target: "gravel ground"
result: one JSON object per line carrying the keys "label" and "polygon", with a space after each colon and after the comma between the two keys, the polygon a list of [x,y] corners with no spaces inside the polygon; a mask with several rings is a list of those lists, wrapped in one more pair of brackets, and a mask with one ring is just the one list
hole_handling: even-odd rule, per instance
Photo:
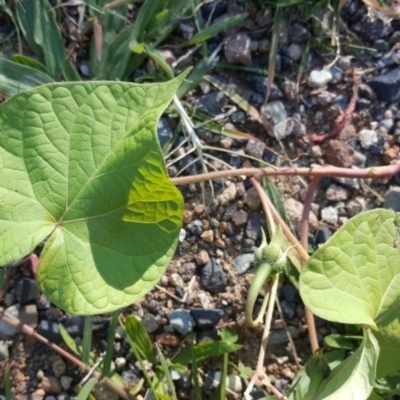
{"label": "gravel ground", "polygon": [[[275,73],[287,79],[276,81],[272,88],[269,103],[263,107],[267,87],[266,78],[247,72],[216,68],[211,72],[214,78],[235,88],[236,92],[265,115],[277,133],[278,140],[238,107],[224,122],[256,137],[261,142],[237,140],[198,129],[197,133],[203,144],[237,152],[243,156],[213,151],[208,153],[220,159],[212,162],[215,168],[224,169],[224,163],[237,167],[258,166],[244,155],[263,159],[272,165],[300,167],[326,163],[355,168],[388,165],[398,160],[400,139],[400,34],[399,23],[367,9],[361,1],[348,1],[342,11],[341,54],[329,53],[317,46],[311,50],[296,93],[296,85],[300,61],[308,39],[319,34],[322,26],[317,22],[306,24],[295,18],[283,22]],[[217,336],[217,328],[224,327],[237,332],[243,347],[231,360],[255,368],[262,329],[248,329],[244,323],[244,306],[247,292],[253,276],[253,250],[259,245],[263,216],[259,199],[248,181],[239,179],[213,181],[214,198],[209,188],[194,184],[180,187],[185,199],[184,223],[175,257],[158,286],[140,302],[123,311],[126,316],[133,313],[140,318],[154,341],[159,344],[167,356],[174,354],[188,333],[194,331],[197,342]],[[44,346],[7,328],[0,321],[0,399],[5,364],[11,361],[15,399],[75,399],[72,388],[82,377],[75,367]],[[400,211],[400,175],[390,179],[362,181],[322,178],[312,206],[309,241],[313,248],[324,242],[349,218],[366,209],[382,206]],[[27,261],[10,272],[4,285],[1,305],[42,334],[57,343],[62,342],[57,327],[61,323],[78,342],[82,339],[83,318],[68,316],[52,305],[38,289]],[[271,16],[267,11],[249,7],[249,17],[240,25],[208,41],[210,52],[223,42],[219,58],[233,65],[265,68],[268,63]],[[276,312],[265,366],[272,381],[280,391],[289,386],[297,370],[281,316]],[[303,307],[297,292],[291,284],[282,279],[279,295],[284,317],[302,363],[310,356]],[[289,177],[274,180],[297,233],[308,179]],[[195,106],[202,107],[212,115],[218,115],[235,105],[228,97],[207,81],[186,98]],[[140,374],[128,345],[118,333],[114,347],[116,369],[131,387],[136,383]],[[361,79],[353,116],[339,134],[320,142],[321,134],[332,132],[351,101],[355,79]],[[110,316],[98,316],[94,322],[94,349],[98,354],[104,350]],[[244,10],[239,3],[223,1],[216,7],[212,20]],[[193,399],[188,375],[178,375],[176,382],[180,398]],[[159,126],[159,134],[167,137],[177,121],[165,116]],[[190,164],[194,156],[189,155],[169,168],[171,175]],[[214,361],[203,366],[205,376],[215,376],[222,366]],[[316,319],[319,338],[332,331],[332,327],[325,321]],[[231,371],[231,389],[240,393],[245,383]],[[190,21],[181,24],[178,35],[190,35],[192,26]],[[183,174],[201,173],[200,162],[194,162]],[[210,13],[212,2],[202,7],[204,18]],[[113,399],[112,394],[97,394],[97,399]],[[181,55],[176,49],[167,55],[175,59]]]}

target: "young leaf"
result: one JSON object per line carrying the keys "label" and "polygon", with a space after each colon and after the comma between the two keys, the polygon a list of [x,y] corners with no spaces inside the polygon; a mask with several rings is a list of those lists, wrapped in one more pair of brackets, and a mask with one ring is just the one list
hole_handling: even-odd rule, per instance
{"label": "young leaf", "polygon": [[192,353],[193,351],[196,362],[198,362],[206,358],[221,355],[239,350],[242,346],[237,344],[231,343],[227,343],[220,341],[210,341],[212,340],[195,345],[192,350],[191,348],[182,350],[174,359],[172,362],[186,365],[192,361]]}
{"label": "young leaf", "polygon": [[378,340],[381,351],[377,374],[379,378],[400,368],[400,295],[400,248],[398,244],[398,235],[400,227],[398,214],[390,210],[376,209],[356,216],[350,220],[318,250],[311,256],[300,276],[300,294],[306,306],[315,314],[328,320],[344,323],[369,325],[375,329],[374,334]]}
{"label": "young leaf", "polygon": [[226,17],[205,28],[199,32],[194,35],[191,39],[184,43],[185,46],[191,45],[203,42],[215,36],[221,32],[229,28],[238,24],[247,18],[248,14],[246,13]]}
{"label": "young leaf", "polygon": [[40,287],[53,303],[71,314],[92,314],[109,312],[133,303],[150,290],[163,274],[175,250],[182,221],[183,202],[181,194],[169,180],[156,134],[157,121],[185,76],[185,74],[166,83],[142,85],[118,82],[92,82],[52,84],[19,94],[0,106],[0,200],[0,265],[5,265],[28,254],[44,239],[48,238],[40,258],[38,280]]}
{"label": "young leaf", "polygon": [[155,364],[155,358],[153,352],[152,343],[148,334],[145,328],[135,316],[133,315],[127,317],[125,328],[126,332],[128,336],[131,347],[133,347],[139,352],[142,357],[153,364]]}
{"label": "young leaf", "polygon": [[359,348],[349,357],[334,369],[333,369],[328,378],[319,385],[318,392],[314,396],[305,398],[312,400],[331,400],[354,399],[366,399],[372,391],[375,380],[375,374],[379,350],[379,346],[377,341],[369,329],[364,330],[364,338]]}

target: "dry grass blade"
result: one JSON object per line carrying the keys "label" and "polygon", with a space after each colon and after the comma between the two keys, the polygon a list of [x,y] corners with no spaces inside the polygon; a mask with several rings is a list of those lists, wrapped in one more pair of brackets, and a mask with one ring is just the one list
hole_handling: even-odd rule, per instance
{"label": "dry grass blade", "polygon": [[248,113],[251,117],[257,120],[260,120],[260,116],[258,110],[251,105],[234,91],[234,89],[209,75],[207,75],[203,78],[212,84],[224,93],[236,104],[244,111]]}
{"label": "dry grass blade", "polygon": [[94,20],[93,25],[93,31],[95,47],[96,54],[98,61],[101,61],[102,57],[102,49],[103,45],[102,41],[103,33],[102,25],[97,16]]}
{"label": "dry grass blade", "polygon": [[283,18],[283,8],[278,6],[276,9],[273,25],[272,32],[272,38],[270,51],[269,56],[268,73],[266,98],[265,99],[264,104],[265,106],[268,102],[272,84],[274,80],[275,72],[276,58],[279,40],[280,31],[282,18]]}
{"label": "dry grass blade", "polygon": [[[400,12],[398,9],[394,9],[386,8],[382,7],[378,0],[362,0],[364,4],[382,13],[387,17],[389,18],[400,19]],[[396,4],[393,5],[396,6]]]}

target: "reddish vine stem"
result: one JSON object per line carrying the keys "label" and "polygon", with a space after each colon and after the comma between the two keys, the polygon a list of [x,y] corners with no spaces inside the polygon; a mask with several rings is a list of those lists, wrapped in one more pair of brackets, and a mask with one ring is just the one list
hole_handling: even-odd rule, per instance
{"label": "reddish vine stem", "polygon": [[207,181],[220,178],[229,178],[237,176],[253,176],[256,178],[260,178],[264,176],[298,176],[321,177],[338,177],[362,179],[366,179],[387,177],[391,177],[400,171],[400,162],[387,166],[358,169],[344,168],[328,165],[323,166],[317,165],[307,168],[293,168],[289,167],[277,168],[268,167],[264,168],[246,168],[233,170],[217,171],[191,176],[172,178],[171,181],[176,185],[182,185]]}
{"label": "reddish vine stem", "polygon": [[[19,330],[26,335],[34,337],[37,340],[46,345],[67,359],[74,364],[84,372],[86,373],[90,371],[91,367],[87,365],[77,358],[65,350],[50,341],[41,335],[36,332],[30,327],[26,325],[21,323],[21,321],[3,310],[4,311],[0,311],[0,319],[12,327]],[[110,379],[101,375],[98,371],[94,371],[93,376],[99,379],[103,379],[105,384],[113,391],[119,395],[121,399],[128,400],[133,398],[121,387],[117,385]]]}
{"label": "reddish vine stem", "polygon": [[[309,216],[311,208],[311,204],[316,190],[320,181],[321,177],[316,176],[310,181],[304,202],[301,224],[301,238],[300,242],[304,250],[307,252],[308,246],[309,221]],[[311,347],[313,353],[314,355],[319,348],[318,339],[316,329],[314,316],[310,310],[305,306],[305,312],[307,323]],[[304,263],[301,264],[304,266]]]}

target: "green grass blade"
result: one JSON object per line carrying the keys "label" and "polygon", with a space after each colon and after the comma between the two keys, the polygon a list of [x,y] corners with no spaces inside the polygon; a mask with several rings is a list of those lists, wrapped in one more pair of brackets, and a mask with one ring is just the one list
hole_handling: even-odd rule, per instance
{"label": "green grass blade", "polygon": [[65,50],[60,31],[48,0],[36,0],[32,1],[17,2],[16,9],[17,20],[26,40],[34,53],[46,66],[51,76],[55,79],[59,79],[63,68],[65,57]]}
{"label": "green grass blade", "polygon": [[[242,346],[237,344],[231,343],[227,343],[220,341],[214,341],[210,340],[198,344],[193,347],[193,353],[197,363],[198,362],[210,357],[216,356],[239,350]],[[192,361],[192,349],[184,349],[174,358],[173,362],[186,365]]]}
{"label": "green grass blade", "polygon": [[248,17],[248,13],[243,13],[233,16],[227,17],[205,28],[199,32],[194,35],[191,39],[183,44],[183,46],[187,46],[192,45],[203,42],[213,37],[221,32],[226,30],[229,28],[238,24]]}
{"label": "green grass blade", "polygon": [[48,75],[36,69],[4,59],[0,59],[0,90],[8,96],[12,96],[26,90],[48,83],[54,82],[54,80]]}
{"label": "green grass blade", "polygon": [[131,348],[136,350],[141,356],[153,364],[157,363],[156,362],[153,351],[152,344],[151,340],[146,330],[141,322],[133,315],[127,317],[125,328]]}
{"label": "green grass blade", "polygon": [[49,73],[47,69],[46,66],[39,62],[38,61],[26,56],[22,55],[14,55],[12,58],[13,61],[19,64],[24,65],[42,72],[46,74],[50,74]]}
{"label": "green grass blade", "polygon": [[165,3],[165,0],[146,0],[141,7],[134,24],[133,39],[139,42],[144,42],[146,35],[146,30],[151,21],[153,21],[157,14],[157,13],[162,7]]}
{"label": "green grass blade", "polygon": [[79,74],[74,66],[69,60],[65,60],[63,68],[63,75],[65,80],[68,81],[81,81],[81,78]]}
{"label": "green grass blade", "polygon": [[86,364],[89,362],[91,346],[92,342],[92,328],[93,326],[92,321],[92,317],[90,316],[86,316],[85,318],[84,329],[82,347],[82,361]]}
{"label": "green grass blade", "polygon": [[268,100],[271,89],[272,84],[274,81],[275,72],[276,58],[279,40],[279,37],[283,15],[283,8],[277,7],[274,18],[272,32],[272,37],[271,46],[269,54],[268,73],[267,88],[267,92],[264,104],[266,104]]}
{"label": "green grass blade", "polygon": [[196,88],[203,79],[205,75],[211,72],[215,65],[213,62],[209,62],[204,59],[197,63],[189,75],[184,81],[177,91],[176,96],[180,98],[184,97],[187,93]]}
{"label": "green grass blade", "polygon": [[78,397],[77,395],[77,400],[84,400],[88,399],[90,395],[92,390],[98,381],[98,379],[96,378],[92,378],[87,381],[79,392]]}
{"label": "green grass blade", "polygon": [[159,346],[156,345],[157,354],[162,366],[164,374],[167,380],[169,388],[172,394],[172,399],[177,400],[178,399],[176,393],[174,384],[170,373],[168,364],[166,360],[159,347]]}
{"label": "green grass blade", "polygon": [[103,376],[109,377],[110,376],[113,351],[115,339],[115,334],[118,323],[119,310],[115,310],[112,315],[112,319],[110,324],[105,355],[103,363],[103,371],[102,369]]}
{"label": "green grass blade", "polygon": [[144,46],[144,50],[149,57],[159,66],[160,66],[170,80],[174,78],[174,74],[171,68],[167,62],[162,58],[156,49],[149,45],[145,44]]}

